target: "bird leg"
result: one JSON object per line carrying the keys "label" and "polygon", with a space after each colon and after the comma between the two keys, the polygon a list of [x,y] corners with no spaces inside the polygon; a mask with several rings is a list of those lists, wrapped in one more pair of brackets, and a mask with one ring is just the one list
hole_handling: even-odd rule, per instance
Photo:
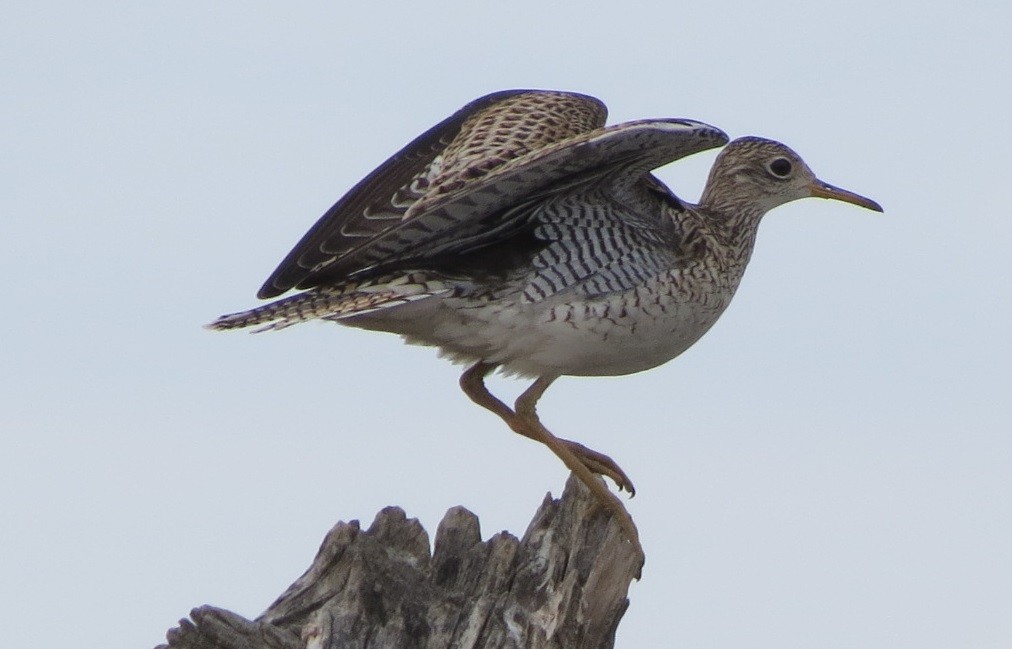
{"label": "bird leg", "polygon": [[[631,481],[621,468],[608,456],[593,450],[577,442],[557,437],[545,428],[536,412],[536,405],[543,394],[555,379],[542,377],[536,380],[516,401],[514,411],[519,416],[527,420],[530,426],[536,426],[562,444],[584,465],[592,472],[609,477],[615,482],[619,489],[629,491],[631,496],[635,496],[635,489]],[[525,435],[538,441],[543,441],[540,437]]]}
{"label": "bird leg", "polygon": [[[488,391],[482,379],[497,366],[488,363],[480,362],[467,370],[461,377],[460,384],[462,389],[472,401],[498,415],[516,432],[535,441],[542,441],[540,436],[532,436],[524,426],[519,430],[514,425],[515,412]],[[629,491],[631,496],[635,496],[635,489],[631,480],[619,466],[608,456],[574,441],[555,437],[559,442],[563,444],[588,468],[593,472],[611,478],[621,490]],[[537,397],[541,395],[551,382],[550,380],[541,390]],[[534,419],[538,420],[535,413]]]}
{"label": "bird leg", "polygon": [[536,411],[537,401],[556,377],[541,377],[517,399],[514,411],[489,392],[483,378],[497,366],[480,361],[466,371],[460,379],[462,389],[472,401],[498,415],[517,433],[542,443],[549,447],[563,462],[591,491],[608,510],[615,515],[629,539],[639,548],[638,533],[630,516],[621,502],[594,474],[599,473],[612,478],[620,488],[627,488],[632,492],[632,485],[625,473],[608,457],[573,441],[557,438],[541,424]]}

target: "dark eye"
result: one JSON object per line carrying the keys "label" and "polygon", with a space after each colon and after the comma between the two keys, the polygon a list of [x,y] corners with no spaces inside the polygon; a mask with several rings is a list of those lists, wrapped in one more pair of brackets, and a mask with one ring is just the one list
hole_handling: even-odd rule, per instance
{"label": "dark eye", "polygon": [[783,178],[787,177],[792,172],[792,165],[790,161],[785,158],[778,158],[769,163],[769,169],[775,176]]}

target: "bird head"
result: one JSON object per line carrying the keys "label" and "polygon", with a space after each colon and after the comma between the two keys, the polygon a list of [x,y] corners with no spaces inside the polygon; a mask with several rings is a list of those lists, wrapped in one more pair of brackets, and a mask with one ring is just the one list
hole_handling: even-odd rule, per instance
{"label": "bird head", "polygon": [[757,137],[743,137],[730,142],[719,155],[713,166],[700,205],[723,211],[739,213],[756,212],[760,215],[778,206],[801,198],[814,197],[838,200],[881,212],[881,206],[872,200],[820,180],[796,152],[785,145],[775,141]]}

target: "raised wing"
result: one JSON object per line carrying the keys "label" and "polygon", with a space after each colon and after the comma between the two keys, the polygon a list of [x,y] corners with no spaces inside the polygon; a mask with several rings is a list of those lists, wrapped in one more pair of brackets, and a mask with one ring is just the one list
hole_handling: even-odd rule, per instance
{"label": "raised wing", "polygon": [[363,249],[410,221],[420,211],[411,209],[421,201],[438,204],[443,196],[454,195],[501,166],[550,145],[604,126],[607,113],[605,106],[597,99],[576,93],[530,90],[508,90],[491,94],[473,101],[411,142],[356,185],[321,217],[279,265],[257,293],[260,298],[275,297],[294,287],[307,288],[338,278],[355,264],[345,258],[354,251]]}
{"label": "raised wing", "polygon": [[[540,238],[546,240],[564,237],[564,232],[549,234],[552,219],[542,209],[546,204],[574,198],[584,203],[572,206],[570,222],[557,224],[565,231],[592,230],[600,219],[660,244],[665,237],[659,210],[649,210],[643,191],[658,186],[649,171],[673,160],[727,143],[727,136],[717,128],[698,122],[679,118],[637,121],[599,129],[538,149],[504,164],[454,192],[421,198],[409,209],[404,219],[380,234],[349,250],[328,269],[341,277],[382,271],[387,268],[425,267],[425,260],[469,253],[502,242],[529,225],[543,222]],[[608,216],[596,215],[593,210],[602,205],[608,206]],[[587,197],[588,187],[597,193],[594,198]],[[309,282],[299,288],[317,285]],[[651,205],[657,207],[656,195]]]}

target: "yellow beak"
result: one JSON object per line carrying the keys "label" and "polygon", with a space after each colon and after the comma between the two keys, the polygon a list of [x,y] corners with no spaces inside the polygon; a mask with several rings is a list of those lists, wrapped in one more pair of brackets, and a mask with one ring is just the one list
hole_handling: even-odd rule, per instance
{"label": "yellow beak", "polygon": [[811,196],[821,198],[838,200],[860,206],[874,211],[883,212],[883,208],[876,202],[870,199],[844,189],[829,184],[819,180],[816,180],[811,187]]}

